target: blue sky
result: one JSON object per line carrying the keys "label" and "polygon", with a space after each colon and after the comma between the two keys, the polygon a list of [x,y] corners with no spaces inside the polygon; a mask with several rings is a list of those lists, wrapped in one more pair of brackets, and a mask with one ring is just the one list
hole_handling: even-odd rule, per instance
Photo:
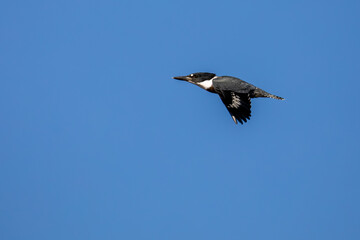
{"label": "blue sky", "polygon": [[[360,192],[359,107],[360,31],[360,1],[83,1],[1,1],[0,10],[0,239],[8,239],[207,239],[360,239]],[[187,83],[176,81],[170,77],[206,70],[221,75],[237,76],[287,100],[257,99],[252,100],[252,119],[244,125],[235,125],[219,97]]]}

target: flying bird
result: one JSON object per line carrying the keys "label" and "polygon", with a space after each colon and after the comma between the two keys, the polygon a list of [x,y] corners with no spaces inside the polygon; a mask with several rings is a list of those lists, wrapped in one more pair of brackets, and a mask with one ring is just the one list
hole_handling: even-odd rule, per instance
{"label": "flying bird", "polygon": [[217,76],[213,73],[203,72],[197,72],[199,73],[194,73],[184,76],[172,77],[175,79],[189,82],[198,86],[210,92],[215,93],[219,95],[222,101],[228,110],[236,125],[238,120],[242,124],[248,120],[250,120],[251,114],[251,98],[266,97],[275,99],[284,100],[284,98],[279,97],[269,93],[257,87],[238,78],[230,76]]}

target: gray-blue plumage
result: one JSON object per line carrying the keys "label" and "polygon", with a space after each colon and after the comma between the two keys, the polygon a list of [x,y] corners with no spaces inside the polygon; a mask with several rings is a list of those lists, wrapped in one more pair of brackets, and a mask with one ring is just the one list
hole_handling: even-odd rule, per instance
{"label": "gray-blue plumage", "polygon": [[276,96],[265,91],[257,87],[238,78],[233,77],[229,76],[216,76],[214,73],[200,72],[199,73],[195,73],[184,76],[174,77],[174,79],[186,81],[195,84],[208,91],[213,93],[217,93],[227,108],[235,123],[238,121],[242,124],[250,119],[251,113],[251,98],[265,97],[283,100],[283,98]]}

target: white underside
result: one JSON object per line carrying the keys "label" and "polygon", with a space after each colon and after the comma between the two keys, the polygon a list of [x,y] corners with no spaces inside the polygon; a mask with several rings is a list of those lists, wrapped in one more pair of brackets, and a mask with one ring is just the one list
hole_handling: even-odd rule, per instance
{"label": "white underside", "polygon": [[196,84],[203,88],[207,90],[208,89],[212,87],[213,83],[212,82],[212,78],[211,80],[207,80]]}
{"label": "white underside", "polygon": [[210,89],[213,85],[213,79],[217,78],[216,77],[215,75],[215,77],[209,80],[208,80],[201,82],[195,84],[206,90]]}

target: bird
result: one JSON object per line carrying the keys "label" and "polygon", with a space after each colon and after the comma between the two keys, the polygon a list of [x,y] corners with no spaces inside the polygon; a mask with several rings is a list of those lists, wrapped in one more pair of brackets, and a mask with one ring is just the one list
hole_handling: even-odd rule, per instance
{"label": "bird", "polygon": [[218,94],[220,98],[226,107],[236,125],[239,121],[242,124],[250,120],[251,114],[251,98],[260,98],[258,97],[271,98],[280,100],[284,100],[284,98],[271,94],[253,85],[238,78],[230,76],[217,76],[216,74],[207,72],[197,72],[185,76],[181,76],[173,77],[173,79],[185,81],[196,85],[212,93]]}

